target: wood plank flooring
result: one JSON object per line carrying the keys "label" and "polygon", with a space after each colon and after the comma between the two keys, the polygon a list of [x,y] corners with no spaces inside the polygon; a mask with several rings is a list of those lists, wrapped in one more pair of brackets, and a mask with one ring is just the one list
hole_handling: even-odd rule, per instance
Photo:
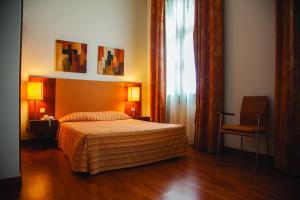
{"label": "wood plank flooring", "polygon": [[137,199],[150,200],[155,199],[178,200],[217,199],[252,199],[256,200],[263,199],[300,199],[300,178],[284,176],[272,169],[270,162],[261,160],[257,176],[253,172],[253,158],[244,154],[224,153],[219,162],[214,155],[196,152],[189,148],[185,157],[172,159],[157,163],[144,166],[107,172],[100,173],[96,175],[92,175],[73,173],[68,160],[59,149],[53,149],[29,148],[27,147],[22,149],[22,153],[21,157],[22,163],[22,188],[19,197],[22,200],[38,200],[42,199],[49,200],[70,200],[99,199],[104,200],[108,199],[125,200]]}

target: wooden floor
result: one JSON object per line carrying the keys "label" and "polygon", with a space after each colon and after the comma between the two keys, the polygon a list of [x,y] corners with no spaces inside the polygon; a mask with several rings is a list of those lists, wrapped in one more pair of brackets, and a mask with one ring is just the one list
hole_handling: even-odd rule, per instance
{"label": "wooden floor", "polygon": [[253,169],[253,159],[247,155],[225,152],[222,156],[221,161],[216,161],[216,156],[207,154],[195,152],[190,148],[185,157],[173,159],[149,165],[144,166],[101,173],[97,175],[90,175],[74,173],[71,171],[69,162],[60,150],[53,149],[22,148],[22,189],[18,199],[46,199],[65,200],[102,199],[115,199],[119,200],[134,199],[167,199],[174,200],[181,199],[185,200],[196,199],[252,199],[256,200],[263,199],[300,199],[300,179],[281,175],[272,169],[270,163],[264,161],[260,163],[258,174],[254,176]]}

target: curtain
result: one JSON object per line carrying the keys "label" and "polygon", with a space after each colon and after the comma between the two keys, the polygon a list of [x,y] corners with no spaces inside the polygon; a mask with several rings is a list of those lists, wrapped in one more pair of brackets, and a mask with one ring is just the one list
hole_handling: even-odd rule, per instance
{"label": "curtain", "polygon": [[195,135],[194,148],[199,151],[206,151],[210,153],[216,152],[217,143],[218,121],[218,111],[223,111],[224,101],[224,82],[223,55],[223,0],[195,0],[195,14],[194,37],[195,60],[196,78],[196,103],[195,126]]}
{"label": "curtain", "polygon": [[166,47],[167,87],[167,122],[179,124],[183,124],[186,128],[187,133],[190,144],[193,144],[194,138],[195,97],[195,67],[194,60],[193,37],[194,15],[194,0],[166,0],[166,17],[165,15],[166,23]]}
{"label": "curtain", "polygon": [[151,67],[150,74],[150,89],[151,111],[150,109],[151,115],[151,120],[157,122],[166,122],[166,79],[165,46],[165,0],[151,0],[151,15],[150,48],[150,69]]}
{"label": "curtain", "polygon": [[299,148],[300,144],[300,69],[300,4],[299,0],[277,0],[276,5],[276,68],[275,91],[275,103],[274,152],[275,167],[288,173],[293,174],[300,175],[300,152]]}

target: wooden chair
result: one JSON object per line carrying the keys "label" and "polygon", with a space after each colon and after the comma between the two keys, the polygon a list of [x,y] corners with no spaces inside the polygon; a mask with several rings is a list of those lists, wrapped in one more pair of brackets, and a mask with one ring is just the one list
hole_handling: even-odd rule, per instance
{"label": "wooden chair", "polygon": [[259,149],[259,136],[266,136],[267,153],[269,156],[269,144],[267,131],[268,129],[268,98],[267,96],[244,96],[242,104],[240,114],[240,125],[222,125],[224,115],[228,115],[231,116],[236,115],[232,113],[220,112],[220,123],[218,137],[218,147],[217,154],[218,160],[220,153],[220,142],[221,134],[226,134],[241,135],[241,150],[243,151],[243,136],[250,137],[256,137],[256,145],[255,166],[254,171],[257,172],[258,159]]}

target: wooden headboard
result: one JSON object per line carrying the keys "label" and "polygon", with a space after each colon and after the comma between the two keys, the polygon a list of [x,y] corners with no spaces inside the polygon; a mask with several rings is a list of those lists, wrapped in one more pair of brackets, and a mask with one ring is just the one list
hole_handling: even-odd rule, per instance
{"label": "wooden headboard", "polygon": [[[32,77],[28,80],[34,81],[38,81],[42,80],[44,83],[44,90],[53,97],[51,101],[42,101],[37,104],[37,112],[39,112],[39,107],[46,107],[46,114],[53,115],[58,119],[65,115],[73,112],[96,111],[119,111],[124,112],[131,115],[131,107],[133,104],[136,108],[136,112],[135,115],[141,115],[141,102],[127,102],[127,86],[136,86],[141,87],[141,83],[113,82],[83,80],[69,79]],[[49,84],[45,84],[45,82],[54,82],[49,89]],[[29,107],[29,119],[32,115],[30,109],[34,109],[31,107]],[[39,117],[41,117],[41,114],[37,113]]]}

